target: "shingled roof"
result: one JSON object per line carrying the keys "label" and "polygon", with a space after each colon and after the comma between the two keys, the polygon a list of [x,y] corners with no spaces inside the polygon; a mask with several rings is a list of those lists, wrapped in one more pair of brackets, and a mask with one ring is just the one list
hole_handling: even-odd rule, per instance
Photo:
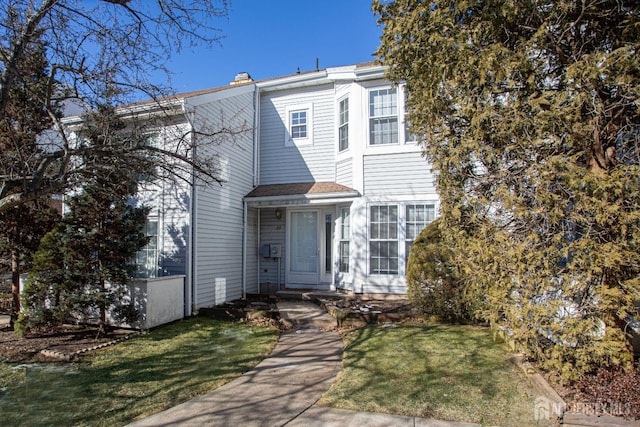
{"label": "shingled roof", "polygon": [[300,195],[319,195],[324,194],[347,193],[357,194],[357,191],[349,187],[333,182],[312,182],[310,183],[296,183],[265,185],[261,185],[257,187],[244,197],[246,198],[269,197],[278,197]]}

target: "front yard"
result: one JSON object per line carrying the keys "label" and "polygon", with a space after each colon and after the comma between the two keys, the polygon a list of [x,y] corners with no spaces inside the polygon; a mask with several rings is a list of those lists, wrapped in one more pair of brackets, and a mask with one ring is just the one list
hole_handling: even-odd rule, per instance
{"label": "front yard", "polygon": [[[323,397],[320,404],[344,409],[362,410],[448,420],[480,423],[488,425],[515,426],[536,425],[534,410],[536,395],[519,369],[510,359],[514,356],[492,340],[490,333],[486,328],[468,326],[428,325],[416,323],[373,325],[344,334],[345,346],[343,369],[329,391]],[[539,425],[549,424],[547,419]]]}
{"label": "front yard", "polygon": [[0,412],[3,426],[68,426],[75,425],[108,426],[122,425],[172,406],[216,388],[249,370],[269,354],[276,344],[278,329],[253,326],[237,322],[222,322],[204,318],[193,318],[156,329],[147,334],[98,351],[75,363],[39,364],[16,364],[0,363]]}
{"label": "front yard", "polygon": [[[220,386],[253,367],[269,354],[277,342],[278,332],[275,328],[261,327],[239,322],[222,322],[200,317],[174,323],[82,357],[79,362],[47,364],[35,363],[0,363],[0,411],[4,425],[49,425],[53,426],[84,425],[99,426],[122,425],[179,403]],[[534,414],[536,395],[504,347],[494,342],[486,327],[439,325],[408,322],[393,324],[377,324],[343,332],[345,350],[342,370],[330,390],[321,398],[320,404],[340,408],[505,426],[536,425]]]}

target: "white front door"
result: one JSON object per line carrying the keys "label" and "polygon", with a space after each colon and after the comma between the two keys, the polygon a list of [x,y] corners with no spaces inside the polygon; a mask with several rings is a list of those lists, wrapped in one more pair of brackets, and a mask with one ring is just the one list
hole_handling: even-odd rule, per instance
{"label": "white front door", "polygon": [[318,211],[306,210],[304,211],[290,211],[289,222],[289,229],[288,272],[288,276],[287,285],[294,288],[296,284],[301,285],[318,285],[320,267],[319,262],[320,257],[319,234],[319,215]]}

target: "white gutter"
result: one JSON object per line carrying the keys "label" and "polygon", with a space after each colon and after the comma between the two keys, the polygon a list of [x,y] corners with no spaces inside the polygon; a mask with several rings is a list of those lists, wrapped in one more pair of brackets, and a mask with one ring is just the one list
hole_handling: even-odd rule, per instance
{"label": "white gutter", "polygon": [[257,86],[264,91],[285,89],[306,86],[314,84],[319,81],[327,79],[327,70],[321,70],[319,71],[300,74],[256,83]]}
{"label": "white gutter", "polygon": [[[178,115],[184,112],[184,99],[180,98],[175,99],[155,102],[149,101],[144,102],[137,105],[118,107],[116,111],[120,118],[124,119],[133,118],[146,119],[154,117],[160,117],[170,115]],[[61,121],[65,126],[70,126],[83,124],[86,120],[87,115],[92,111],[88,111],[79,114],[62,118]]]}
{"label": "white gutter", "polygon": [[315,194],[306,194],[300,195],[300,194],[280,196],[245,197],[245,199],[248,203],[261,202],[276,202],[283,201],[302,200],[315,201],[323,203],[330,203],[336,200],[342,201],[359,198],[360,194],[356,191],[350,192],[319,193]]}
{"label": "white gutter", "polygon": [[356,81],[362,81],[367,80],[384,78],[386,67],[379,65],[375,65],[368,67],[356,68],[355,71]]}

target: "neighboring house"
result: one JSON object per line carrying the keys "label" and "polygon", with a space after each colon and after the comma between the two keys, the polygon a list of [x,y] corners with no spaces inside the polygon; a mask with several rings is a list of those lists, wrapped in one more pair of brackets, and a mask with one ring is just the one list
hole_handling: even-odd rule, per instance
{"label": "neighboring house", "polygon": [[[170,278],[184,280],[183,290],[162,303],[168,311],[182,297],[185,315],[253,293],[287,288],[350,291],[356,293],[404,294],[406,290],[405,267],[412,239],[437,215],[439,204],[431,168],[406,126],[403,86],[395,87],[384,80],[384,68],[370,63],[329,69],[255,82],[243,72],[229,86],[179,95],[166,103],[171,113],[163,112],[153,133],[154,143],[172,144],[178,134],[200,139],[198,149],[217,156],[223,185],[193,186],[168,180],[140,193],[140,202],[153,208],[146,228],[153,241],[138,255],[139,278],[149,280],[145,285],[149,296],[155,283]],[[202,129],[247,125],[252,129],[231,141],[217,140]],[[152,102],[126,108],[147,112],[152,119]]]}

